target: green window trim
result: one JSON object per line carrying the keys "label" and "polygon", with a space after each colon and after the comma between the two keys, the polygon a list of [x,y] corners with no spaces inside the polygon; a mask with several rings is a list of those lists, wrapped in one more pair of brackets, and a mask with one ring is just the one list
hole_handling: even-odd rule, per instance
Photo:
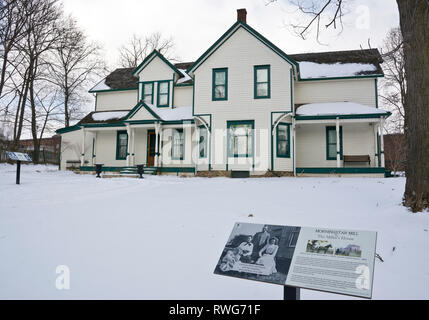
{"label": "green window trim", "polygon": [[[204,126],[199,126],[199,144],[198,142],[199,147],[198,154],[200,159],[207,159],[208,157],[208,131],[206,127]],[[201,138],[204,137],[204,143],[203,148],[201,147],[202,143]],[[201,153],[204,149],[204,154],[202,157]],[[201,134],[204,132],[204,135]]]}
{"label": "green window trim", "polygon": [[[270,99],[271,97],[271,80],[270,65],[262,65],[260,66],[254,66],[254,99]],[[267,94],[265,95],[258,95],[257,89],[258,85],[262,85],[264,84],[268,85],[267,86]],[[266,70],[267,72],[267,81],[258,81],[258,71],[260,70]]]}
{"label": "green window trim", "polygon": [[[154,96],[154,81],[148,81],[146,82],[141,82],[142,86],[142,89],[141,100],[147,103],[153,104]],[[151,85],[151,93],[149,94],[145,93],[145,86],[149,86],[147,85]],[[149,103],[149,101],[145,101],[146,96],[150,96],[151,98]]]}
{"label": "green window trim", "polygon": [[[228,68],[217,68],[212,70],[212,101],[224,101],[228,100]],[[223,84],[216,84],[216,74],[219,73],[224,73],[225,75],[225,83]],[[220,98],[216,98],[216,87],[221,87],[224,86],[225,96]]]}
{"label": "green window trim", "polygon": [[[126,160],[126,159],[128,155],[128,136],[127,131],[117,131],[116,148],[116,160]],[[126,146],[125,152],[125,156],[120,154],[121,153],[120,144],[120,136],[125,134],[126,136],[126,143],[125,148]]]}
{"label": "green window trim", "polygon": [[[184,160],[185,154],[185,141],[184,130],[182,129],[172,129],[171,151],[171,159],[174,160]],[[180,146],[181,151],[180,149],[181,156],[177,156],[174,151],[175,151],[175,140],[178,135],[182,137],[181,138],[183,141],[181,145]]]}
{"label": "green window trim", "polygon": [[[157,107],[169,107],[170,99],[170,80],[166,80],[164,81],[159,81],[157,87]],[[160,93],[160,88],[162,84],[163,84],[166,83],[167,85],[167,93]],[[165,104],[160,104],[160,99],[161,95],[165,96],[166,94],[167,98],[167,103]]]}
{"label": "green window trim", "polygon": [[[278,158],[290,158],[290,145],[291,147],[290,138],[290,124],[286,123],[279,123],[276,129],[276,154]],[[281,127],[286,127],[286,129],[287,139],[280,139],[279,136],[280,138],[279,132]],[[284,153],[280,150],[280,143],[278,143],[284,140],[287,144]]]}
{"label": "green window trim", "polygon": [[[249,158],[253,157],[254,153],[254,143],[255,139],[254,134],[254,120],[243,120],[241,121],[227,121],[227,150],[228,158]],[[247,135],[248,138],[251,137],[251,143],[246,142],[249,150],[249,146],[251,147],[251,151],[249,154],[248,150],[244,155],[244,153],[238,153],[232,152],[231,148],[232,146],[230,141],[231,128],[234,126],[239,126],[241,125],[246,126],[250,126],[251,128],[251,136]]]}
{"label": "green window trim", "polygon": [[[336,138],[334,142],[329,141],[329,133],[330,131],[334,131],[336,136],[336,127],[334,126],[327,126],[326,129],[326,159],[329,160],[337,160],[337,157],[330,156],[329,151],[329,146],[331,145],[335,145],[336,148]],[[343,160],[343,129],[341,125],[340,128],[340,159]],[[336,151],[335,153],[337,154],[338,152]]]}

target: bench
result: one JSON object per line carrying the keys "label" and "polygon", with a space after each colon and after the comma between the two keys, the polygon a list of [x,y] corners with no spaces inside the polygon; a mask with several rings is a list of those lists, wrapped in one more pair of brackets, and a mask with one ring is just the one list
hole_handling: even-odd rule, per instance
{"label": "bench", "polygon": [[370,165],[371,160],[369,155],[344,155],[343,158],[344,164],[349,163],[367,163]]}

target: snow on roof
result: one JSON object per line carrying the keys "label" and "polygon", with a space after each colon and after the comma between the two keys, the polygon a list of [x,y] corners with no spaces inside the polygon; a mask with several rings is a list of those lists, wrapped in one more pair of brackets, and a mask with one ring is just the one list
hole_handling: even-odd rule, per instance
{"label": "snow on roof", "polygon": [[299,116],[315,116],[338,115],[349,115],[372,114],[387,114],[388,112],[384,110],[355,103],[351,102],[333,102],[331,103],[318,103],[302,105],[297,109],[296,114]]}
{"label": "snow on roof", "polygon": [[103,121],[118,120],[123,118],[130,112],[128,111],[106,111],[102,112],[96,112],[92,114],[92,119],[95,121]]}
{"label": "snow on roof", "polygon": [[335,63],[331,64],[323,63],[318,63],[306,61],[302,61],[304,62],[299,62],[301,77],[306,79],[313,78],[336,77],[342,77],[363,75],[363,73],[367,72],[376,71],[377,67],[373,64],[357,63]]}
{"label": "snow on roof", "polygon": [[186,70],[182,69],[178,69],[182,74],[184,77],[178,80],[177,83],[178,84],[180,84],[186,82],[190,80],[192,80],[192,79],[186,72]]}
{"label": "snow on roof", "polygon": [[102,80],[99,83],[91,89],[90,92],[94,91],[111,90],[111,86],[110,88],[106,83],[106,78]]}
{"label": "snow on roof", "polygon": [[192,106],[186,107],[179,107],[171,109],[162,109],[158,108],[151,104],[147,104],[148,107],[162,119],[160,120],[169,121],[174,121],[191,120],[193,119],[192,110]]}

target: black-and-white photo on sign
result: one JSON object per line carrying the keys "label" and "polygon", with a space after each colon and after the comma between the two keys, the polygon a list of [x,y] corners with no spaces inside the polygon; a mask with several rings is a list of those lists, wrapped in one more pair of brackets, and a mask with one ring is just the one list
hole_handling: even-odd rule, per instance
{"label": "black-and-white photo on sign", "polygon": [[299,233],[301,228],[298,227],[237,223],[234,228],[222,253],[215,270],[216,274],[224,275],[271,283],[282,285],[285,283],[294,252]]}

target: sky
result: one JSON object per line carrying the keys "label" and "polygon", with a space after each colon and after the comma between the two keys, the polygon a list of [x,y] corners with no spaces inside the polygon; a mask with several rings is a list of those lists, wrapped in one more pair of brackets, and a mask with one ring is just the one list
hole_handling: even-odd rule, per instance
{"label": "sky", "polygon": [[75,17],[90,39],[97,42],[103,46],[106,60],[111,69],[118,67],[118,49],[130,39],[134,34],[144,36],[158,31],[165,37],[173,37],[175,44],[175,55],[183,62],[194,61],[207,49],[236,21],[237,16],[236,9],[247,8],[247,23],[288,54],[311,52],[360,49],[360,46],[368,49],[368,38],[372,48],[381,47],[384,39],[389,29],[399,25],[399,16],[395,0],[349,0],[348,14],[344,18],[344,30],[340,33],[335,29],[325,30],[317,42],[314,31],[304,40],[294,34],[289,25],[306,18],[285,0],[281,0],[266,6],[267,0],[158,0],[120,0],[63,0],[65,12]]}

